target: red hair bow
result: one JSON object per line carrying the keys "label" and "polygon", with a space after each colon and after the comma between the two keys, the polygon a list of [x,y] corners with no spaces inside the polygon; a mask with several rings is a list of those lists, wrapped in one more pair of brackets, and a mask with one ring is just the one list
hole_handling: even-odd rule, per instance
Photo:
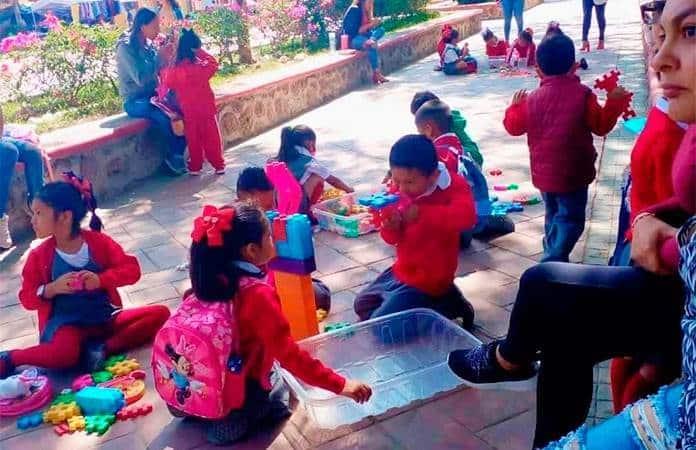
{"label": "red hair bow", "polygon": [[453,30],[453,29],[452,25],[448,24],[445,24],[442,29],[441,32],[441,34],[442,38],[447,39],[449,38]]}
{"label": "red hair bow", "polygon": [[194,219],[194,227],[191,235],[193,242],[198,243],[207,236],[208,246],[213,247],[223,246],[223,233],[232,229],[232,224],[235,214],[234,208],[219,209],[211,205],[207,205],[203,207],[202,215]]}
{"label": "red hair bow", "polygon": [[74,186],[80,193],[85,200],[91,198],[92,194],[92,188],[91,183],[87,180],[77,176],[71,171],[63,173],[64,180]]}

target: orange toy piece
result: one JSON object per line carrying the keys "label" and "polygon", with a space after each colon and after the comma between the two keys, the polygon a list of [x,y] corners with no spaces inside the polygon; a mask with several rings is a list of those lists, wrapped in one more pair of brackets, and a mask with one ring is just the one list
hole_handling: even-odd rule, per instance
{"label": "orange toy piece", "polygon": [[133,359],[127,359],[116,363],[106,369],[107,371],[111,372],[114,376],[118,377],[127,375],[135,370],[140,369],[140,366],[137,360]]}
{"label": "orange toy piece", "polygon": [[144,416],[152,412],[153,408],[152,404],[145,404],[141,405],[134,405],[123,409],[119,411],[116,415],[117,420],[124,421],[129,419],[133,419],[142,416]]}
{"label": "orange toy piece", "polygon": [[67,420],[72,417],[81,415],[81,410],[75,401],[70,403],[54,405],[44,412],[43,417],[44,422],[54,424],[52,425],[57,425]]}
{"label": "orange toy piece", "polygon": [[79,431],[84,430],[86,426],[85,416],[78,415],[80,416],[74,416],[68,419],[67,422],[70,432]]}
{"label": "orange toy piece", "polygon": [[294,339],[298,340],[318,334],[318,327],[314,292],[310,275],[299,275],[276,271],[274,276],[277,291],[281,301],[282,309],[290,324],[291,334]]}
{"label": "orange toy piece", "polygon": [[135,370],[128,375],[112,379],[99,385],[101,387],[114,388],[119,389],[123,392],[126,404],[129,405],[141,399],[145,393],[145,385],[144,380],[146,377],[146,373],[142,370]]}

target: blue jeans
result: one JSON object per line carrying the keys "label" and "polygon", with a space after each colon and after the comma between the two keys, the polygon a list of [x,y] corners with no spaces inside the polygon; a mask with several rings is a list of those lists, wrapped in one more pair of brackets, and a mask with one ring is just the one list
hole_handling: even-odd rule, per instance
{"label": "blue jeans", "polygon": [[16,163],[20,162],[24,163],[28,197],[28,202],[32,201],[36,193],[40,190],[43,185],[43,162],[40,150],[33,145],[27,142],[3,136],[0,140],[0,217],[5,214],[9,197],[11,183]]}
{"label": "blue jeans", "polygon": [[514,16],[518,29],[518,35],[523,29],[523,20],[524,0],[501,0],[502,8],[504,19],[504,30],[505,40],[509,41],[512,18]]}
{"label": "blue jeans", "polygon": [[544,246],[544,255],[542,262],[558,261],[568,263],[570,254],[581,235],[585,225],[585,212],[588,196],[588,188],[586,187],[578,191],[560,194],[552,193],[542,193],[546,208]]}
{"label": "blue jeans", "polygon": [[124,102],[124,109],[128,116],[136,118],[143,118],[149,120],[152,124],[162,135],[167,145],[168,152],[164,155],[167,160],[176,162],[176,165],[183,165],[183,157],[186,144],[185,137],[175,135],[172,130],[170,118],[159,109],[150,103],[149,99],[134,99]]}
{"label": "blue jeans", "polygon": [[[380,27],[371,30],[370,35],[358,35],[353,38],[351,44],[351,48],[358,50],[364,50],[365,43],[370,39],[376,42],[385,35],[385,30]],[[374,45],[366,49],[371,68],[376,71],[379,67],[379,56],[377,46]]]}

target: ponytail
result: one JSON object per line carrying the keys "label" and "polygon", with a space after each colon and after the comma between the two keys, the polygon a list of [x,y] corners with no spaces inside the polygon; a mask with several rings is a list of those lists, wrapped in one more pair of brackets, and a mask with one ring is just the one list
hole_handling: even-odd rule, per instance
{"label": "ponytail", "polygon": [[151,9],[146,7],[138,9],[135,15],[131,29],[129,43],[134,48],[138,48],[142,46],[141,41],[141,37],[142,27],[149,24],[157,17],[157,13]]}
{"label": "ponytail", "polygon": [[[90,229],[94,231],[101,232],[103,228],[103,222],[98,216],[96,212],[98,205],[91,182],[83,178],[76,175],[71,171],[64,173],[65,181],[77,189],[80,195],[86,211],[83,218],[87,211],[91,213],[91,218],[89,224]],[[76,227],[79,231],[79,220]]]}
{"label": "ponytail", "polygon": [[281,142],[277,157],[277,161],[285,162],[287,163],[297,158],[299,154],[298,150],[295,148],[298,146],[304,146],[307,141],[316,141],[316,134],[312,129],[305,125],[299,125],[294,127],[283,127],[281,134]]}

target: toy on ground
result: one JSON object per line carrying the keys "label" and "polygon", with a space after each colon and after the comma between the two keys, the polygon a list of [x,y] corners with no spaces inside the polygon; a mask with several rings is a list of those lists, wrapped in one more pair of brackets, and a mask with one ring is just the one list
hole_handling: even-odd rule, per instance
{"label": "toy on ground", "polygon": [[503,172],[501,169],[497,168],[493,168],[488,171],[489,175],[494,176],[501,176]]}
{"label": "toy on ground", "polygon": [[368,209],[364,206],[359,204],[355,193],[344,193],[337,197],[320,202],[313,206],[312,213],[317,220],[321,229],[334,232],[345,237],[355,238],[359,236],[377,230]]}
{"label": "toy on ground", "polygon": [[51,405],[55,405],[65,403],[71,403],[76,401],[75,394],[76,393],[69,389],[65,389],[60,392],[58,396],[51,402]]}
{"label": "toy on ground", "polygon": [[0,399],[0,417],[7,416],[17,416],[28,413],[42,407],[51,401],[52,389],[50,382],[47,377],[39,375],[37,369],[30,369],[22,372],[21,374],[13,375],[3,381],[6,398]]}
{"label": "toy on ground", "polygon": [[500,184],[494,185],[494,190],[497,191],[502,191],[517,190],[519,189],[519,185],[513,183],[511,184]]}
{"label": "toy on ground", "polygon": [[516,212],[520,212],[524,210],[524,208],[521,204],[514,202],[507,202],[497,201],[491,204],[492,209],[491,216],[500,216],[505,215],[509,213]]}
{"label": "toy on ground", "polygon": [[119,389],[112,388],[96,387],[89,386],[83,389],[76,394],[76,399],[77,403],[86,416],[105,415],[112,415],[119,411],[125,404],[125,400],[123,392]]}
{"label": "toy on ground", "polygon": [[345,328],[349,327],[351,324],[348,322],[337,322],[335,323],[329,323],[324,326],[324,332],[328,332]]}
{"label": "toy on ground", "polygon": [[114,388],[118,389],[123,392],[126,405],[129,405],[137,401],[143,397],[145,393],[145,385],[144,381],[146,377],[146,373],[142,370],[136,370],[125,376],[118,377],[100,384],[99,387]]}
{"label": "toy on ground", "polygon": [[340,190],[332,187],[333,188],[326,189],[323,193],[320,200],[321,201],[331,200],[332,199],[341,197],[344,193]]}
{"label": "toy on ground", "polygon": [[[595,80],[594,87],[596,89],[603,90],[610,94],[619,84],[619,79],[621,72],[617,69],[612,69]],[[631,101],[633,96],[633,92],[628,92],[625,102],[622,116],[625,121],[632,117],[636,117],[636,113],[631,106]]]}
{"label": "toy on ground", "polygon": [[153,406],[150,404],[144,404],[140,405],[135,405],[124,408],[117,413],[116,416],[117,420],[122,421],[132,419],[150,414],[153,410]]}
{"label": "toy on ground", "polygon": [[104,368],[107,368],[112,366],[117,363],[121,362],[127,359],[126,355],[122,354],[117,354],[119,355],[113,355],[108,357],[104,362]]}
{"label": "toy on ground", "polygon": [[17,422],[17,429],[23,430],[36,427],[44,423],[43,416],[42,412],[37,412],[31,414],[20,417]]}
{"label": "toy on ground", "polygon": [[71,433],[71,431],[68,424],[66,423],[62,423],[54,427],[54,431],[58,436],[62,436],[66,434]]}
{"label": "toy on ground", "polygon": [[289,322],[292,337],[297,340],[317,334],[318,330],[315,296],[311,278],[311,274],[316,268],[311,225],[307,215],[297,214],[289,216],[283,216],[274,210],[266,214],[271,222],[271,228],[277,255],[268,265],[274,272],[276,289],[281,302],[281,307]]}
{"label": "toy on ground", "polygon": [[319,322],[320,322],[326,319],[328,315],[328,312],[325,310],[320,308],[316,310],[317,320]]}
{"label": "toy on ground", "polygon": [[106,370],[110,372],[115,376],[123,376],[127,375],[135,370],[140,369],[140,365],[137,360],[133,359],[126,359],[107,367]]}
{"label": "toy on ground", "polygon": [[85,418],[85,431],[88,433],[95,433],[101,436],[113,425],[116,419],[115,415],[93,415]]}
{"label": "toy on ground", "polygon": [[267,163],[265,168],[265,172],[275,189],[277,198],[277,208],[280,213],[285,214],[294,214],[298,212],[303,198],[303,194],[302,187],[289,170],[285,163],[276,161]]}
{"label": "toy on ground", "polygon": [[43,413],[43,418],[44,422],[56,425],[66,421],[70,418],[76,416],[81,415],[81,410],[77,403],[73,402],[71,403],[61,403],[48,407],[50,408]]}
{"label": "toy on ground", "polygon": [[86,429],[86,418],[80,415],[78,416],[74,416],[68,419],[67,422],[70,432],[80,431]]}
{"label": "toy on ground", "polygon": [[78,391],[86,387],[96,385],[91,374],[86,374],[77,377],[73,382],[71,386],[73,391]]}
{"label": "toy on ground", "polygon": [[100,384],[108,381],[114,378],[114,374],[106,370],[102,371],[98,371],[91,374],[92,379],[95,384]]}
{"label": "toy on ground", "polygon": [[535,205],[541,203],[540,197],[536,194],[526,194],[522,193],[524,194],[519,194],[513,197],[513,202],[518,203],[522,205]]}
{"label": "toy on ground", "polygon": [[647,117],[635,117],[628,120],[624,121],[623,125],[625,129],[632,133],[636,135],[640,134],[644,129],[647,122]]}

